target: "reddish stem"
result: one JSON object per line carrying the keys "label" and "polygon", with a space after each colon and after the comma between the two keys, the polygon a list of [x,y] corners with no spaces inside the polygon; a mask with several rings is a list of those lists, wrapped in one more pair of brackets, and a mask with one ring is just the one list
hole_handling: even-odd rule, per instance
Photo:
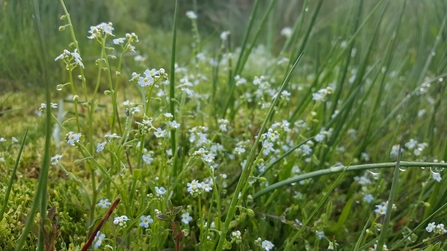
{"label": "reddish stem", "polygon": [[112,204],[98,225],[94,230],[90,236],[88,240],[84,246],[82,247],[81,251],[87,251],[88,249],[91,245],[95,238],[97,233],[101,228],[104,223],[105,223],[112,213],[119,203],[120,201],[120,197],[118,197]]}

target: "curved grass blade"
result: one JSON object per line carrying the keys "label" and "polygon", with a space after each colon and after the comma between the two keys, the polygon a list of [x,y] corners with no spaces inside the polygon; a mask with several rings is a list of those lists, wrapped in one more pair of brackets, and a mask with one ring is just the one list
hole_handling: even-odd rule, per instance
{"label": "curved grass blade", "polygon": [[[16,251],[21,250],[24,244],[31,227],[38,208],[40,212],[40,226],[38,238],[37,250],[44,250],[44,229],[43,224],[45,220],[47,211],[47,192],[48,174],[50,162],[51,132],[51,110],[46,108],[45,115],[45,142],[42,166],[39,175],[37,189],[33,199],[32,206],[23,231],[18,241],[15,249]],[[48,76],[49,69],[46,54],[46,49],[45,38],[39,10],[39,4],[37,0],[33,0],[34,15],[38,40],[39,52],[40,50],[39,56],[43,81],[45,84],[45,91],[46,107],[50,108],[50,84],[51,82]]]}
{"label": "curved grass blade", "polygon": [[[347,167],[345,166],[341,166],[333,167],[308,173],[287,179],[276,183],[269,186],[253,195],[253,199],[256,199],[264,195],[277,189],[297,182],[303,180],[311,178],[319,177],[325,175],[339,173],[345,170],[348,171],[359,171],[364,170],[386,168],[395,167],[396,163],[393,162],[389,163],[379,163],[375,164],[355,165]],[[401,167],[427,167],[434,166],[443,167],[447,167],[447,163],[421,162],[411,162],[401,161],[400,164]]]}

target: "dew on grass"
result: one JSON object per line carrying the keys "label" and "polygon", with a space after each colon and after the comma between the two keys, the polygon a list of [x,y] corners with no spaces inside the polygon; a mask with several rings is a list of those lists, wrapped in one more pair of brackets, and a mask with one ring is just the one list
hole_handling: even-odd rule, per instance
{"label": "dew on grass", "polygon": [[373,174],[374,179],[377,179],[379,175],[379,173],[380,173],[378,168],[371,168],[373,169],[368,169],[368,171],[372,176]]}
{"label": "dew on grass", "polygon": [[403,172],[405,172],[407,169],[407,167],[403,166],[399,166],[399,170]]}
{"label": "dew on grass", "polygon": [[430,170],[433,174],[438,174],[444,170],[444,168],[442,167],[436,166],[432,166],[431,165]]}

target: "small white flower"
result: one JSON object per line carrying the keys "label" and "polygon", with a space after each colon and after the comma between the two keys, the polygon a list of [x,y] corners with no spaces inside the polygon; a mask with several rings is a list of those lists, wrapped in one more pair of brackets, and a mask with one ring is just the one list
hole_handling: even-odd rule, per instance
{"label": "small white flower", "polygon": [[165,188],[161,187],[159,188],[160,187],[155,187],[155,189],[156,195],[160,197],[161,196],[166,193],[166,192]]}
{"label": "small white flower", "polygon": [[121,227],[125,227],[126,226],[126,222],[130,219],[125,215],[121,215],[123,216],[115,217],[113,223],[113,224],[118,225]]}
{"label": "small white flower", "polygon": [[192,195],[201,194],[202,184],[197,181],[199,180],[194,180],[190,182],[192,183],[187,183],[187,191]]}
{"label": "small white flower", "polygon": [[221,33],[220,36],[221,40],[226,41],[229,35],[230,35],[230,31],[225,31]]}
{"label": "small white flower", "polygon": [[291,36],[293,32],[292,28],[288,27],[284,27],[281,31],[281,35],[287,37],[287,38],[291,37]]}
{"label": "small white flower", "polygon": [[371,203],[374,199],[374,197],[370,194],[365,194],[363,198],[363,201],[367,203]]}
{"label": "small white flower", "polygon": [[316,231],[316,234],[319,239],[322,239],[325,235],[324,236],[324,231]]}
{"label": "small white flower", "polygon": [[270,153],[270,152],[274,152],[276,150],[273,147],[273,143],[270,142],[266,140],[264,141],[263,142],[263,154],[266,155]]}
{"label": "small white flower", "polygon": [[305,144],[301,146],[301,150],[304,155],[306,156],[311,154],[312,153],[312,149],[309,145]]}
{"label": "small white flower", "polygon": [[149,228],[149,225],[153,223],[153,220],[150,215],[146,216],[145,217],[144,215],[140,217],[141,222],[140,223],[139,225],[142,227],[147,228]]}
{"label": "small white flower", "polygon": [[98,142],[97,147],[96,152],[98,153],[104,150],[104,148],[107,143],[107,141],[103,141],[105,142],[99,143]]}
{"label": "small white flower", "polygon": [[104,241],[105,236],[103,233],[102,235],[100,231],[98,231],[93,241],[94,243],[93,248],[96,249],[100,247],[102,243],[103,239]]}
{"label": "small white flower", "polygon": [[101,199],[97,205],[99,206],[97,207],[100,207],[104,209],[108,208],[111,204],[107,198],[105,199]]}
{"label": "small white flower", "polygon": [[84,66],[82,62],[82,57],[81,59],[79,52],[78,54],[77,49],[75,49],[73,53],[71,53],[72,56],[75,61],[75,63],[82,67],[83,69],[84,67]]}
{"label": "small white flower", "polygon": [[432,175],[433,179],[437,181],[437,182],[441,182],[442,178],[440,174],[441,173],[433,172],[432,171]]}
{"label": "small white flower", "polygon": [[178,123],[174,120],[169,122],[168,122],[170,127],[176,129],[180,127],[180,124]]}
{"label": "small white flower", "polygon": [[320,133],[315,136],[315,140],[316,142],[320,142],[324,141],[325,137],[324,134]]}
{"label": "small white flower", "polygon": [[151,154],[147,153],[148,154],[144,154],[142,157],[143,161],[147,164],[150,165],[152,163],[153,159],[151,156]]}
{"label": "small white flower", "polygon": [[204,154],[203,157],[203,159],[205,162],[212,163],[215,157],[215,154],[209,153],[208,154]]}
{"label": "small white flower", "polygon": [[66,135],[67,141],[67,143],[73,146],[75,146],[75,142],[79,142],[82,135],[81,133],[76,133],[70,132]]}
{"label": "small white flower", "polygon": [[187,10],[186,15],[189,19],[197,19],[197,16],[194,11],[188,11]]}
{"label": "small white flower", "polygon": [[385,215],[387,210],[387,206],[386,203],[383,203],[379,205],[374,206],[377,208],[374,211],[376,214]]}
{"label": "small white flower", "polygon": [[262,245],[261,243],[262,249],[264,249],[265,251],[269,251],[273,249],[274,248],[274,244],[271,242],[267,240],[262,241]]}
{"label": "small white flower", "polygon": [[113,39],[113,43],[116,45],[120,44],[124,44],[126,40],[127,39],[123,37],[121,38]]}
{"label": "small white flower", "polygon": [[56,166],[61,158],[64,156],[62,155],[56,154],[58,155],[53,156],[51,159],[51,164],[54,166]]}
{"label": "small white flower", "polygon": [[143,77],[139,77],[138,84],[142,87],[150,86],[150,85],[154,83],[154,79],[150,76],[145,75],[147,76]]}
{"label": "small white flower", "polygon": [[119,139],[122,137],[120,136],[115,133],[112,134],[106,134],[105,137],[107,140]]}
{"label": "small white flower", "polygon": [[158,138],[161,138],[165,136],[166,135],[166,131],[161,129],[162,128],[157,128],[155,132],[154,131],[154,135]]}
{"label": "small white flower", "polygon": [[237,147],[233,150],[238,154],[241,154],[247,151],[242,147]]}
{"label": "small white flower", "polygon": [[434,222],[430,223],[429,223],[426,228],[427,233],[428,232],[431,232],[435,229],[436,225],[436,223]]}
{"label": "small white flower", "polygon": [[182,218],[181,222],[185,224],[189,224],[193,219],[189,214],[188,212],[184,213],[183,213],[181,217]]}
{"label": "small white flower", "polygon": [[202,182],[201,185],[202,183],[202,188],[205,192],[209,192],[213,190],[211,189],[213,189],[211,185],[212,185],[212,183],[208,183]]}

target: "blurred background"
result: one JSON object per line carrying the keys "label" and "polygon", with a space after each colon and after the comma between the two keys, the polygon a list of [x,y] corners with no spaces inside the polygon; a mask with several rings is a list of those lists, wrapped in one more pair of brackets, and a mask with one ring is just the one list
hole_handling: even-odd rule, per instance
{"label": "blurred background", "polygon": [[[87,39],[89,27],[104,22],[113,22],[116,36],[121,36],[128,32],[135,32],[140,38],[140,42],[137,46],[137,51],[147,58],[146,64],[156,68],[163,67],[169,69],[170,51],[175,1],[119,0],[66,0],[65,3],[72,19],[84,61],[94,61],[98,54],[98,46],[92,41]],[[40,72],[36,48],[38,43],[34,23],[32,1],[26,0],[0,0],[0,91],[16,91],[26,88],[43,86],[39,80]],[[231,31],[231,43],[234,48],[241,45],[255,0],[184,0],[179,3],[178,63],[184,61],[191,57],[191,45],[194,41],[191,30],[191,23],[185,15],[186,11],[193,10],[197,13],[199,30],[202,41],[202,50],[212,52],[220,47],[219,37],[220,33],[227,30]],[[447,0],[429,1],[407,0],[404,13],[401,32],[398,39],[402,49],[402,53],[409,57],[409,63],[416,63],[418,57],[425,57],[433,44],[443,18],[447,10]],[[343,41],[348,39],[353,21],[348,14],[352,12],[357,0],[330,0],[323,3],[306,49],[305,61],[312,62],[328,53],[334,41]],[[292,0],[278,0],[258,43],[264,45],[265,53],[277,56],[285,41],[285,37],[280,34],[284,27],[293,27],[298,19],[304,4],[309,13],[302,21],[303,28],[311,21],[311,14],[318,1]],[[69,46],[71,40],[68,29],[62,33],[57,29],[66,22],[60,20],[63,10],[59,1],[41,0],[40,9],[45,32],[49,64],[54,70],[52,77],[55,86],[65,74],[61,63],[55,63],[53,59]],[[385,14],[378,40],[379,44],[373,53],[380,53],[389,39],[392,26],[404,0],[391,1]],[[363,20],[369,14],[378,1],[363,1]],[[260,10],[255,18],[255,26],[259,23],[270,1],[261,1]],[[368,40],[373,31],[374,22],[368,22],[369,29],[361,29],[363,39]],[[439,64],[445,64],[446,51],[440,59]],[[304,37],[305,29],[301,29],[299,36]],[[447,30],[440,39],[446,40]],[[380,15],[376,11],[373,15]]]}

